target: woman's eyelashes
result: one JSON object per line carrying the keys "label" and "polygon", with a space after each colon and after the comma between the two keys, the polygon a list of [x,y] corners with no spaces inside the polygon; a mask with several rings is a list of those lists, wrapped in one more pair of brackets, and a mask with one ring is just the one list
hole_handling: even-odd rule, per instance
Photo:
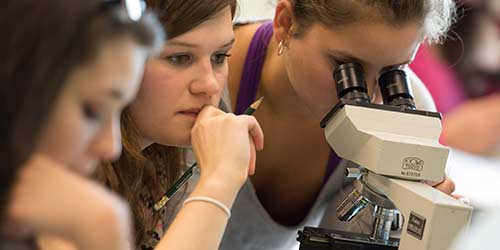
{"label": "woman's eyelashes", "polygon": [[166,56],[165,58],[171,65],[178,66],[186,66],[191,64],[193,60],[193,56],[189,54],[174,54],[176,55]]}
{"label": "woman's eyelashes", "polygon": [[224,53],[219,53],[212,56],[212,59],[213,63],[217,65],[221,65],[225,63],[227,58],[231,57],[231,54],[230,54],[226,52]]}
{"label": "woman's eyelashes", "polygon": [[103,119],[103,115],[95,105],[88,103],[84,103],[82,107],[82,110],[84,115],[86,119],[90,121],[95,122],[99,121]]}
{"label": "woman's eyelashes", "polygon": [[[179,54],[174,54],[162,57],[170,64],[176,67],[187,67],[197,62],[201,57],[197,57],[193,54],[185,53],[177,53]],[[232,55],[227,52],[219,52],[212,54],[210,57],[211,64],[216,67],[219,66],[224,65],[227,60],[227,58],[231,56]]]}
{"label": "woman's eyelashes", "polygon": [[329,59],[333,65],[334,67],[335,65],[335,67],[340,65],[343,64],[347,63],[346,61],[338,59],[334,57],[331,57],[330,55]]}

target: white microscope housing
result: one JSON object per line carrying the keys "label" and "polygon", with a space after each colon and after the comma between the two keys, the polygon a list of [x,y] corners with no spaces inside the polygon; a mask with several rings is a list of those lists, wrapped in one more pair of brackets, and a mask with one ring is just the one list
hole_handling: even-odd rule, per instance
{"label": "white microscope housing", "polygon": [[[404,70],[395,69],[383,72],[378,81],[385,105],[370,103],[361,65],[356,63],[347,63],[338,66],[334,73],[339,102],[326,116],[321,123],[327,140],[332,149],[342,158],[356,163],[361,168],[347,169],[346,177],[355,177],[354,189],[337,209],[339,219],[349,221],[368,204],[374,205],[374,216],[372,233],[367,244],[392,246],[402,250],[445,250],[462,230],[467,230],[470,223],[472,211],[471,207],[432,187],[422,181],[437,183],[444,179],[449,150],[438,142],[441,132],[441,114],[434,112],[416,110]],[[402,216],[402,221],[399,225],[402,233],[398,243],[391,242],[389,234],[397,219]]]}
{"label": "white microscope housing", "polygon": [[[359,179],[366,189],[387,199],[392,203],[394,207],[376,203],[375,199],[367,198],[372,203],[390,209],[396,208],[401,214],[404,220],[399,245],[399,250],[442,250],[447,249],[449,245],[460,232],[467,229],[471,219],[472,208],[432,187],[420,181],[427,181],[440,182],[445,176],[445,168],[448,156],[449,150],[438,142],[441,129],[440,118],[421,114],[415,114],[374,108],[363,105],[354,105],[346,104],[338,109],[325,128],[325,135],[329,144],[340,157],[351,161],[365,168],[364,174],[360,174]],[[372,104],[368,106],[378,106]]]}

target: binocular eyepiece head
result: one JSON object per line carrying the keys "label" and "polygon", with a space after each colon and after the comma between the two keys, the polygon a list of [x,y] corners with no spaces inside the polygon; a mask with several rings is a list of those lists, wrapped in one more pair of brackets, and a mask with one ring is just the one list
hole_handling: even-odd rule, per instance
{"label": "binocular eyepiece head", "polygon": [[[337,94],[339,99],[346,99],[358,102],[370,103],[363,68],[359,63],[346,63],[338,66],[333,74],[336,84]],[[378,83],[382,94],[384,104],[393,106],[397,106],[408,109],[415,109],[415,106],[407,78],[406,72],[402,70],[396,69],[394,70],[388,70],[382,73],[378,79]]]}
{"label": "binocular eyepiece head", "polygon": [[338,66],[333,75],[336,83],[337,94],[340,99],[346,99],[353,100],[359,102],[369,103],[370,101],[367,90],[367,87],[362,66],[357,63],[346,63]]}

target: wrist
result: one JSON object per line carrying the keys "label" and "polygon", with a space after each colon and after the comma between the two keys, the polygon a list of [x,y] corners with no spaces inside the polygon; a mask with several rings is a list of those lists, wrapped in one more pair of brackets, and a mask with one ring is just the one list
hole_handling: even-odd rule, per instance
{"label": "wrist", "polygon": [[223,203],[216,199],[210,197],[204,196],[192,196],[188,198],[183,202],[183,206],[184,206],[188,203],[193,202],[204,202],[212,205],[218,208],[227,215],[227,219],[229,219],[231,215],[230,208]]}
{"label": "wrist", "polygon": [[206,177],[202,176],[199,182],[195,188],[190,196],[204,196],[212,198],[220,201],[229,208],[231,208],[234,201],[241,187],[241,184],[232,183],[226,182],[221,179]]}
{"label": "wrist", "polygon": [[232,188],[239,189],[245,182],[248,178],[248,168],[236,164],[232,164],[227,162],[221,162],[214,166],[210,166],[200,167],[200,180],[208,182],[212,184],[224,185],[225,188]]}

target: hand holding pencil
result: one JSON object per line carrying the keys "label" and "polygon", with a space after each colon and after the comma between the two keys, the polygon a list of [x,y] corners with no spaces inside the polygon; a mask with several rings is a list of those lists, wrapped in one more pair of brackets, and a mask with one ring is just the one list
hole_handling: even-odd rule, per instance
{"label": "hand holding pencil", "polygon": [[175,182],[162,199],[155,204],[155,210],[160,210],[179,188],[186,183],[191,176],[194,166],[198,165],[201,171],[200,182],[207,182],[216,183],[221,185],[228,190],[237,192],[249,176],[255,172],[255,164],[256,150],[261,150],[263,147],[263,133],[260,126],[254,117],[250,116],[258,107],[262,101],[262,97],[250,106],[242,115],[236,116],[236,115],[224,112],[215,107],[207,106],[200,112],[191,133],[191,143],[198,162],[192,165],[181,178]]}
{"label": "hand holding pencil", "polygon": [[239,188],[244,183],[247,178],[248,174],[253,174],[255,163],[255,149],[259,150],[263,148],[263,133],[258,123],[254,117],[246,115],[237,116],[233,114],[227,114],[214,107],[206,107],[200,114],[192,130],[192,144],[201,172],[201,179],[206,178],[212,178],[217,179],[223,182],[231,188],[230,183]]}

